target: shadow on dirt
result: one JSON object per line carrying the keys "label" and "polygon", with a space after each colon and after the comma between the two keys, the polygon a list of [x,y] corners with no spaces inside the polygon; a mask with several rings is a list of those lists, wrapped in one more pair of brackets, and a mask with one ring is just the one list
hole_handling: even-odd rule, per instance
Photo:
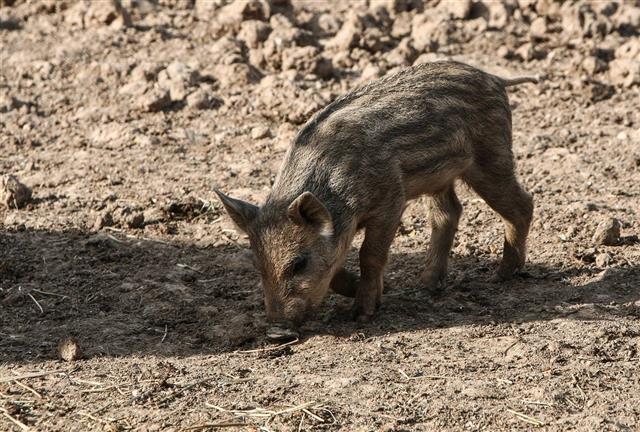
{"label": "shadow on dirt", "polygon": [[[258,280],[247,251],[235,245],[207,248],[126,237],[120,233],[106,231],[98,234],[79,232],[14,231],[0,233],[0,363],[25,363],[56,358],[57,341],[69,335],[77,337],[88,357],[101,356],[150,355],[182,357],[197,354],[215,354],[264,344],[264,314]],[[488,283],[495,264],[477,257],[452,256],[449,286],[442,296],[433,299],[417,286],[417,275],[423,267],[424,254],[393,254],[386,278],[386,294],[378,318],[363,327],[349,320],[350,299],[332,295],[313,320],[304,325],[305,338],[320,333],[346,337],[361,333],[368,337],[402,331],[470,325],[552,320],[558,318],[593,319],[613,319],[618,316],[640,316],[640,266],[610,268],[604,271],[576,263],[559,270],[529,263],[525,273],[506,283]]]}

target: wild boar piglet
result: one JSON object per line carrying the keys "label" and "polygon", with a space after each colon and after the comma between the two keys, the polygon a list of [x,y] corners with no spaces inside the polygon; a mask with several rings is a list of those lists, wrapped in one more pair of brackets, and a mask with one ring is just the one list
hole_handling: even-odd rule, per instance
{"label": "wild boar piglet", "polygon": [[[356,319],[367,322],[380,304],[383,291],[383,274],[389,250],[407,202],[427,194],[430,208],[431,241],[426,256],[426,266],[421,278],[425,288],[433,292],[441,290],[446,276],[448,257],[462,209],[454,188],[454,181],[461,178],[504,220],[505,230],[503,256],[497,271],[498,279],[507,279],[525,264],[526,240],[533,213],[532,197],[518,184],[514,171],[511,112],[505,87],[536,80],[532,78],[504,79],[458,62],[444,61],[410,67],[354,89],[315,114],[301,129],[287,152],[272,189],[265,202],[259,207],[228,196],[216,190],[230,217],[248,236],[262,279],[267,316],[272,322],[299,325],[310,310],[318,306],[330,290],[355,298],[353,312]],[[360,229],[366,230],[359,254],[360,275],[356,276],[342,267],[355,234]]]}

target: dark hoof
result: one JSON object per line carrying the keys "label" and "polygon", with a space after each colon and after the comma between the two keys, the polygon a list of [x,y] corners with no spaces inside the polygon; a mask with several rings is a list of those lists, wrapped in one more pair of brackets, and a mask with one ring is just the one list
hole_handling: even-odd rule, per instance
{"label": "dark hoof", "polygon": [[272,325],[267,329],[266,336],[268,340],[275,342],[282,343],[297,339],[300,335],[298,331],[286,325]]}
{"label": "dark hoof", "polygon": [[375,314],[373,313],[368,313],[364,312],[361,308],[356,305],[354,305],[351,311],[351,318],[355,321],[359,323],[364,324],[371,322]]}
{"label": "dark hoof", "polygon": [[426,291],[431,295],[436,296],[440,296],[444,291],[446,287],[446,274],[439,272],[433,272],[428,270],[423,272],[420,278],[420,280]]}

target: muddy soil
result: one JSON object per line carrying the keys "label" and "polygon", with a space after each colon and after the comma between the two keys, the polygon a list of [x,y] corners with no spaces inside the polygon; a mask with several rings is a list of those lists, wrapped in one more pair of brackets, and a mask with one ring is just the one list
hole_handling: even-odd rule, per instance
{"label": "muddy soil", "polygon": [[[0,331],[0,430],[126,431],[191,430],[296,430],[393,431],[468,430],[631,431],[640,429],[640,5],[639,1],[555,2],[549,0],[455,1],[386,0],[365,2],[263,0],[142,0],[100,1],[0,0]],[[392,249],[383,307],[374,321],[364,326],[349,320],[350,300],[332,295],[305,328],[299,342],[281,347],[268,343],[260,287],[245,237],[235,230],[212,191],[215,185],[235,197],[258,202],[265,197],[295,131],[316,111],[352,87],[409,65],[446,58],[458,59],[506,77],[536,75],[541,82],[510,88],[515,156],[521,181],[534,196],[536,206],[527,266],[512,282],[490,282],[502,247],[503,224],[480,198],[459,185],[464,212],[453,250],[446,292],[437,298],[425,294],[418,281],[429,239],[426,201],[417,199],[407,210]],[[357,269],[355,246],[348,265]]]}

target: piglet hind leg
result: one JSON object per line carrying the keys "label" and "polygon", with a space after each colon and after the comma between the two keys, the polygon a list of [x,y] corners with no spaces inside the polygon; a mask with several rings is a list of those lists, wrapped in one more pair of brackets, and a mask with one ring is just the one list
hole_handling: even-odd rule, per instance
{"label": "piglet hind leg", "polygon": [[421,282],[430,294],[437,294],[441,293],[444,287],[447,270],[448,258],[454,239],[458,224],[462,211],[462,207],[456,195],[453,183],[443,192],[429,197],[429,219],[431,227],[431,236],[430,245],[427,253],[426,268],[420,277]]}
{"label": "piglet hind leg", "polygon": [[465,176],[465,181],[485,200],[488,205],[502,217],[505,227],[505,231],[503,251],[503,257],[494,280],[507,280],[523,267],[526,259],[526,241],[533,214],[533,201],[531,195],[524,190],[518,182],[513,171],[511,163],[500,166],[495,166],[490,169],[480,169],[474,166]]}
{"label": "piglet hind leg", "polygon": [[395,236],[402,212],[402,205],[382,217],[377,217],[368,221],[365,227],[365,237],[359,253],[361,275],[357,285],[353,309],[353,316],[359,322],[367,322],[371,320],[381,303],[383,291],[383,272],[387,262],[389,249]]}

